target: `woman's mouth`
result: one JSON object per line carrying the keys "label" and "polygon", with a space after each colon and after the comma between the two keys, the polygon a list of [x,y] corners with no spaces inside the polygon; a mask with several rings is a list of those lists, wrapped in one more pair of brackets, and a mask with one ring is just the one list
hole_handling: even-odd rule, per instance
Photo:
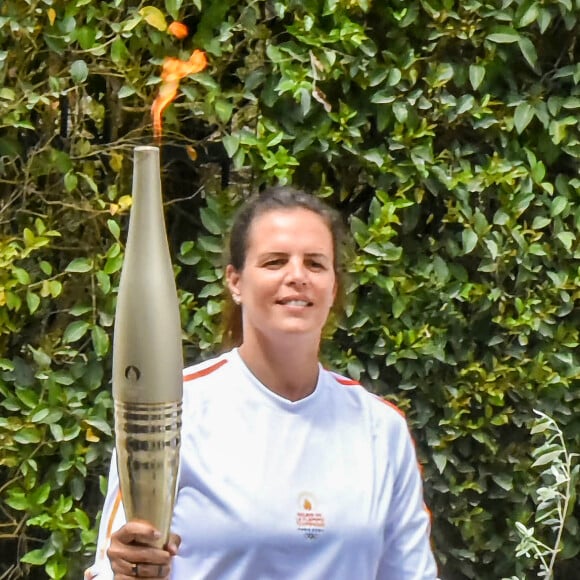
{"label": "woman's mouth", "polygon": [[300,299],[284,299],[277,302],[281,305],[290,306],[301,307],[305,307],[312,306],[312,302],[306,300]]}

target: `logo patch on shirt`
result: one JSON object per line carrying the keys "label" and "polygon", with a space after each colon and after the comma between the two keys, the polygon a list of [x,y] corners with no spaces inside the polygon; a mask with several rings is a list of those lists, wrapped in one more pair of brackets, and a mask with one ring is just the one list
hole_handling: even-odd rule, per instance
{"label": "logo patch on shirt", "polygon": [[298,497],[298,509],[296,515],[296,522],[298,531],[302,533],[308,540],[315,540],[325,530],[325,519],[323,513],[316,508],[316,501],[312,494],[306,493],[301,493]]}

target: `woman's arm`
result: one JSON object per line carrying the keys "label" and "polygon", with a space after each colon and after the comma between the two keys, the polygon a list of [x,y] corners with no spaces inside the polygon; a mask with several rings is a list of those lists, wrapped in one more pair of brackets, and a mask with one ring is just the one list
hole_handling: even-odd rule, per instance
{"label": "woman's arm", "polygon": [[385,539],[384,550],[376,580],[435,580],[437,576],[437,568],[431,547],[430,533],[431,529],[431,515],[424,502],[422,480],[413,442],[409,433],[407,429],[404,435],[399,438],[396,455],[394,459],[396,469],[393,493],[390,504]]}
{"label": "woman's arm", "polygon": [[99,578],[99,580],[111,580],[113,576],[109,560],[106,553],[110,543],[112,534],[123,525],[125,524],[125,516],[120,494],[119,483],[116,466],[116,455],[113,451],[109,472],[108,486],[100,521],[95,562],[85,573],[85,580],[91,580],[94,578]]}

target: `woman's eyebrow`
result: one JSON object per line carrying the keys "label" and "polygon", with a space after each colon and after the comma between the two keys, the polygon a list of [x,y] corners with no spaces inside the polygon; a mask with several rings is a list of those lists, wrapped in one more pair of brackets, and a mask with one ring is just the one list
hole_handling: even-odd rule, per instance
{"label": "woman's eyebrow", "polygon": [[[286,251],[267,251],[258,255],[258,258],[262,259],[272,257],[286,257],[291,253]],[[325,253],[315,252],[307,252],[303,255],[309,258],[313,258],[321,260],[330,260],[330,256],[326,255]]]}
{"label": "woman's eyebrow", "polygon": [[330,260],[330,256],[326,254],[317,252],[313,252],[309,253],[304,254],[310,258],[315,258],[321,260]]}

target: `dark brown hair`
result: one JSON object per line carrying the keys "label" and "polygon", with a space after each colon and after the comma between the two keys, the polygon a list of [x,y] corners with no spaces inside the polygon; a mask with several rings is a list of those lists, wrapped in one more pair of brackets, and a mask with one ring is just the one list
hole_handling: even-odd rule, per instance
{"label": "dark brown hair", "polygon": [[[348,241],[347,231],[339,213],[315,196],[289,186],[278,186],[269,188],[249,198],[239,210],[235,216],[229,239],[227,263],[231,265],[236,271],[241,272],[245,265],[250,229],[256,218],[270,211],[301,208],[306,209],[320,216],[326,224],[331,233],[333,242],[334,268],[337,284],[337,298],[334,305],[342,305],[344,296],[345,276],[345,262],[347,253]],[[223,347],[230,348],[240,345],[243,340],[241,307],[233,302],[228,292],[226,292],[226,302],[223,313]]]}

